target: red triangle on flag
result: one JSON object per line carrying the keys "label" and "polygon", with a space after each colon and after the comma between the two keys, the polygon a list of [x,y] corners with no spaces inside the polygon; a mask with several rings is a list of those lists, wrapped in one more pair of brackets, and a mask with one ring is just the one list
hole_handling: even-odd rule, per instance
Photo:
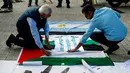
{"label": "red triangle on flag", "polygon": [[37,48],[38,49],[30,49],[24,48],[22,49],[17,62],[19,63],[17,64],[21,64],[25,61],[30,60],[37,58],[41,58],[40,57],[45,55],[45,54],[42,50]]}

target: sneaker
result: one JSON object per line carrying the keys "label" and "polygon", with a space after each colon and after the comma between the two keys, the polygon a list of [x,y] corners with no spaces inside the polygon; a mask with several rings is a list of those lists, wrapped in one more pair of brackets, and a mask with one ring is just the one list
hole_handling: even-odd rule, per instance
{"label": "sneaker", "polygon": [[108,54],[113,54],[111,53],[115,51],[120,48],[119,47],[118,45],[112,48],[109,47],[108,50],[104,51],[104,52]]}
{"label": "sneaker", "polygon": [[11,48],[12,44],[15,39],[15,36],[12,34],[11,34],[6,42],[6,45]]}

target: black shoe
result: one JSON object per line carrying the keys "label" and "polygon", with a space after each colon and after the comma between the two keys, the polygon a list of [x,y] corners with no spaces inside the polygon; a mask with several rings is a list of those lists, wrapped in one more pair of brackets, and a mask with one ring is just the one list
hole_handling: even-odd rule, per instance
{"label": "black shoe", "polygon": [[120,48],[119,47],[117,44],[117,46],[110,48],[107,49],[109,50],[103,51],[108,54],[113,54],[111,53],[115,51]]}
{"label": "black shoe", "polygon": [[8,8],[9,13],[10,12],[13,12],[13,8]]}
{"label": "black shoe", "polygon": [[63,7],[60,5],[55,6],[58,8]]}
{"label": "black shoe", "polygon": [[1,8],[1,9],[8,8],[8,7],[3,5]]}
{"label": "black shoe", "polygon": [[38,6],[38,4],[35,4],[35,6]]}
{"label": "black shoe", "polygon": [[11,34],[6,42],[6,45],[9,47],[11,47],[14,40],[15,40],[15,36],[12,34]]}
{"label": "black shoe", "polygon": [[85,3],[84,3],[80,6],[83,7],[87,4]]}
{"label": "black shoe", "polygon": [[31,7],[30,3],[28,6],[29,7]]}
{"label": "black shoe", "polygon": [[80,6],[83,7],[88,4],[92,5],[91,4],[88,0],[87,2],[84,3]]}
{"label": "black shoe", "polygon": [[70,8],[70,5],[67,5],[67,8]]}
{"label": "black shoe", "polygon": [[13,9],[12,5],[11,7],[8,7],[8,9]]}
{"label": "black shoe", "polygon": [[84,7],[86,5],[81,5],[81,7]]}
{"label": "black shoe", "polygon": [[128,51],[128,55],[130,55],[130,51]]}

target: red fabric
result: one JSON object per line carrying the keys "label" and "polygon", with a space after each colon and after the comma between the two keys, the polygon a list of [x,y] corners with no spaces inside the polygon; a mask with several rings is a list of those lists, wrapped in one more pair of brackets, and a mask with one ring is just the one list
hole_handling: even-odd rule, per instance
{"label": "red fabric", "polygon": [[39,57],[45,55],[44,51],[43,53],[41,49],[29,49],[23,48],[23,52],[22,50],[20,57],[19,55],[18,64],[22,64],[24,61],[31,60],[37,58],[41,58]]}

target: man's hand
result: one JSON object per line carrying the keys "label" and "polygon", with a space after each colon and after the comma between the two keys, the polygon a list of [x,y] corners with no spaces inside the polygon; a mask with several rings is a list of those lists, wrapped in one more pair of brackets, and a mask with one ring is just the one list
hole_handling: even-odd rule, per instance
{"label": "man's hand", "polygon": [[66,51],[68,52],[75,52],[77,50],[73,49],[71,50]]}
{"label": "man's hand", "polygon": [[49,41],[49,37],[45,36],[45,43],[47,44],[47,48],[50,50],[54,48],[50,45]]}
{"label": "man's hand", "polygon": [[66,51],[68,52],[74,52],[78,50],[82,45],[83,44],[79,42],[77,46],[73,49],[71,50]]}
{"label": "man's hand", "polygon": [[42,51],[48,56],[52,55],[50,54],[52,53],[48,51],[43,48],[42,47]]}
{"label": "man's hand", "polygon": [[51,49],[52,51],[53,47],[49,45],[48,47],[50,51]]}

